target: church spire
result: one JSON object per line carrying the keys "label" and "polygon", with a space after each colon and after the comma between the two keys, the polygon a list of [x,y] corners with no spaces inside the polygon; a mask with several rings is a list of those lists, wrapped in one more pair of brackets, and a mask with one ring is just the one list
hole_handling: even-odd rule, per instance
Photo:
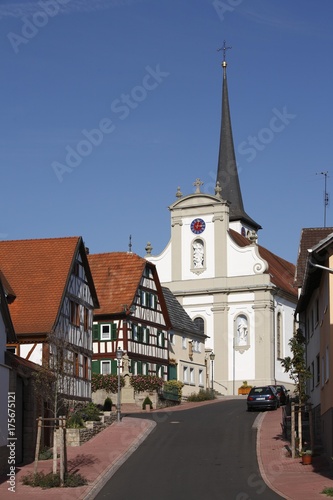
{"label": "church spire", "polygon": [[226,43],[224,40],[224,46],[219,50],[223,50],[223,60],[222,64],[223,72],[222,101],[222,113],[218,164],[217,179],[222,190],[222,198],[229,201],[230,205],[230,221],[241,221],[251,228],[256,230],[261,229],[261,226],[248,216],[244,209],[241,191],[236,163],[233,139],[230,115],[226,70],[227,64],[225,57],[226,51],[232,47],[226,47]]}

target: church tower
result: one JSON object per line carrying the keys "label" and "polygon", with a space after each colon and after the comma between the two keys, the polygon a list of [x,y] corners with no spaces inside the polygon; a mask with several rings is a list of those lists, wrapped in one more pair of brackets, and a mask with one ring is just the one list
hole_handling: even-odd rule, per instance
{"label": "church tower", "polygon": [[[215,390],[223,394],[237,394],[238,387],[246,380],[253,385],[271,384],[279,382],[288,385],[288,376],[284,372],[279,360],[289,354],[288,340],[293,335],[293,314],[298,294],[293,286],[294,266],[257,244],[257,232],[262,227],[248,215],[244,209],[235,156],[231,124],[227,82],[225,52],[227,48],[224,43],[221,128],[215,195],[203,193],[201,189],[203,182],[199,179],[195,180],[193,194],[183,195],[179,187],[176,193],[176,201],[169,206],[171,217],[171,239],[160,255],[152,256],[152,246],[147,243],[145,258],[155,264],[162,284],[170,289],[189,315],[207,337],[206,346],[208,367],[210,363],[209,353],[213,351],[215,355],[213,377]],[[187,369],[183,362],[177,369],[178,379],[185,382],[182,378]]]}

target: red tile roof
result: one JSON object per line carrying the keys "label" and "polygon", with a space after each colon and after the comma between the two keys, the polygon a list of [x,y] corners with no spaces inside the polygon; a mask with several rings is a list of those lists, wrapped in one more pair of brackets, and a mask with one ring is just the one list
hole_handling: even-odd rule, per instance
{"label": "red tile roof", "polygon": [[93,254],[88,255],[88,259],[99,301],[100,307],[95,313],[95,315],[113,314],[122,313],[125,303],[129,308],[134,301],[137,289],[147,262],[144,258],[140,257],[134,253],[116,252],[111,253]]}
{"label": "red tile roof", "polygon": [[[268,269],[265,273],[269,273],[272,283],[278,288],[296,297],[297,297],[297,289],[294,285],[295,265],[279,257],[262,246],[258,245],[259,254],[268,264]],[[229,228],[229,234],[236,243],[238,245],[242,247],[251,245],[251,242],[240,234]]]}
{"label": "red tile roof", "polygon": [[307,250],[313,247],[330,234],[333,233],[333,227],[327,228],[303,228],[301,234],[297,263],[296,267],[295,280],[295,284],[297,287],[301,287],[303,283],[304,273],[308,255],[308,251]]}
{"label": "red tile roof", "polygon": [[11,316],[16,334],[44,334],[51,331],[55,323],[62,300],[72,263],[78,247],[82,242],[81,237],[64,237],[64,238],[0,241],[0,267],[16,296],[15,300],[9,306]]}

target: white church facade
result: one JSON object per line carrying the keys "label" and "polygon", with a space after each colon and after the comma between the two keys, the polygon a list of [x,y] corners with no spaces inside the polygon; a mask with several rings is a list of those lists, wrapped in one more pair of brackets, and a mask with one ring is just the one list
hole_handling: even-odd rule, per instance
{"label": "white church facade", "polygon": [[244,211],[235,157],[230,117],[225,61],[223,62],[222,118],[219,157],[215,195],[201,192],[202,181],[196,178],[194,193],[183,196],[178,187],[176,201],[169,206],[171,217],[171,239],[160,255],[153,255],[151,245],[147,244],[145,258],[156,265],[161,283],[172,291],[191,318],[200,326],[207,337],[206,344],[207,355],[212,351],[215,355],[213,376],[214,389],[223,394],[236,394],[245,379],[251,385],[284,383],[287,387],[290,382],[288,374],[284,373],[280,360],[290,354],[288,342],[295,329],[294,314],[297,298],[297,291],[294,285],[295,266],[258,245],[258,230],[262,228]]}

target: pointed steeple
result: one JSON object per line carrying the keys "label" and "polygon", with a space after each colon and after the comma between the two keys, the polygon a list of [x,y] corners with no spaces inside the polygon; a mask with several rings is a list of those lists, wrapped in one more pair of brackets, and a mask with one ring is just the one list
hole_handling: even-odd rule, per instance
{"label": "pointed steeple", "polygon": [[232,47],[226,47],[224,42],[224,47],[219,50],[223,50],[224,56],[222,64],[223,72],[222,101],[222,113],[220,137],[219,156],[218,163],[217,180],[222,190],[222,198],[229,201],[230,205],[229,214],[230,212],[230,222],[235,221],[240,221],[244,223],[252,229],[257,230],[262,227],[250,217],[247,214],[244,209],[236,162],[230,115],[226,70],[227,64],[225,60],[225,51]]}

